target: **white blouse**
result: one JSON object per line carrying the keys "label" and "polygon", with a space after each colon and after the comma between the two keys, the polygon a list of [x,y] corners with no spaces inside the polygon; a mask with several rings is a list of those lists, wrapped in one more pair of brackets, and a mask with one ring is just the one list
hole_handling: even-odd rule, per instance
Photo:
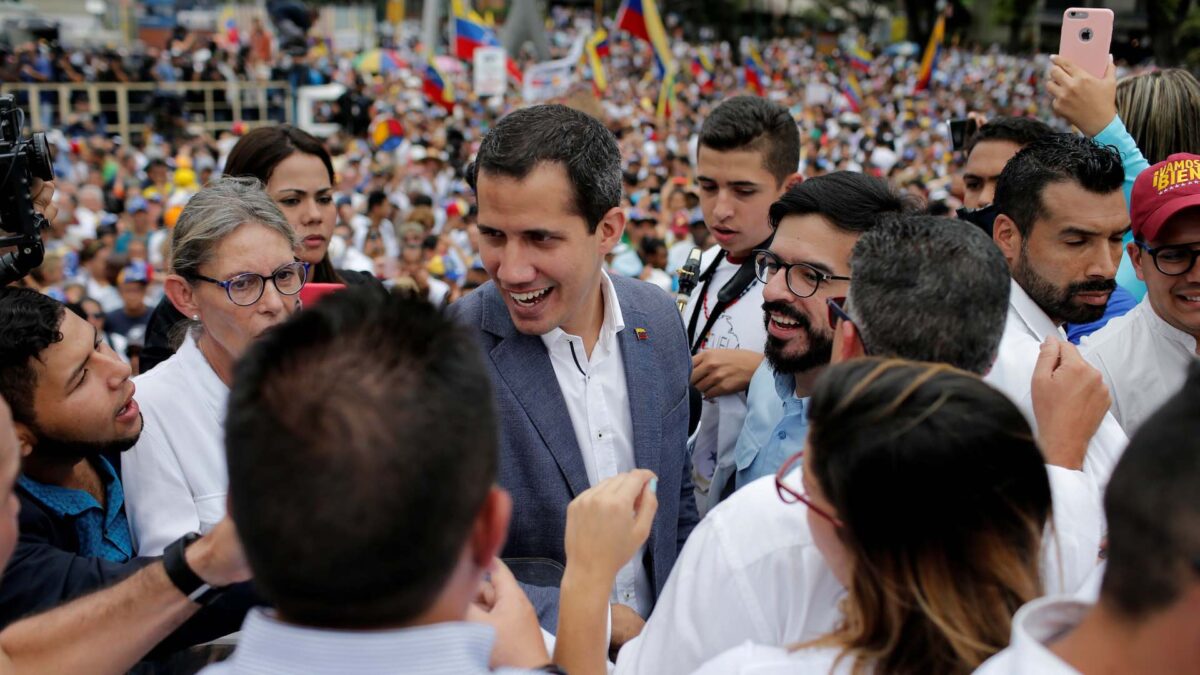
{"label": "white blouse", "polygon": [[225,516],[228,476],[224,445],[224,421],[229,388],[222,382],[198,348],[192,335],[188,335],[178,352],[149,372],[133,379],[137,389],[135,395],[143,414],[144,427],[138,443],[122,456],[122,472],[127,514],[138,556],[160,555],[168,544],[190,532],[207,533]]}
{"label": "white blouse", "polygon": [[855,660],[848,656],[839,660],[840,649],[813,647],[792,651],[783,648],[756,644],[752,642],[745,642],[739,646],[728,650],[700,667],[693,675],[850,675]]}

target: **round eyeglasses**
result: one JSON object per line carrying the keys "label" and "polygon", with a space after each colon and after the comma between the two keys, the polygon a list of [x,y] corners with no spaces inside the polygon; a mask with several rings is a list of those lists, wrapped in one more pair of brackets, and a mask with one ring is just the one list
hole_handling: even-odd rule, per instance
{"label": "round eyeglasses", "polygon": [[1200,257],[1200,250],[1193,247],[1200,246],[1200,242],[1164,246],[1152,248],[1140,241],[1135,241],[1136,245],[1151,256],[1158,271],[1167,276],[1180,276],[1188,273],[1194,266],[1198,257]]}
{"label": "round eyeglasses", "polygon": [[849,281],[851,277],[833,275],[822,271],[806,263],[786,263],[781,260],[772,252],[760,249],[755,251],[755,272],[758,279],[766,286],[779,270],[784,270],[786,285],[790,292],[801,298],[806,298],[814,295],[822,283],[832,281]]}
{"label": "round eyeglasses", "polygon": [[779,498],[786,504],[802,503],[815,513],[827,520],[837,528],[842,528],[843,524],[839,518],[818,506],[803,492],[803,487],[796,488],[788,484],[786,478],[798,464],[802,463],[804,452],[803,450],[789,457],[780,468],[775,477],[776,488]]}
{"label": "round eyeglasses", "polygon": [[248,306],[256,304],[264,293],[267,280],[271,281],[280,294],[289,296],[297,295],[306,283],[309,264],[300,260],[280,266],[269,276],[252,273],[243,273],[222,281],[198,274],[190,275],[193,279],[214,284],[224,288],[230,301],[239,306]]}

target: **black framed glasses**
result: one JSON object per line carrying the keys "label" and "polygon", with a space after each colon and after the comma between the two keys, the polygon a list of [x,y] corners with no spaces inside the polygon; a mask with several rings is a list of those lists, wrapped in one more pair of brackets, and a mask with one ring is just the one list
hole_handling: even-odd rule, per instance
{"label": "black framed glasses", "polygon": [[1200,249],[1192,248],[1200,246],[1200,242],[1196,242],[1163,246],[1155,248],[1150,247],[1143,242],[1135,240],[1136,245],[1151,256],[1158,271],[1167,276],[1181,276],[1191,271],[1200,255]]}
{"label": "black framed glasses", "polygon": [[198,274],[191,275],[193,279],[214,284],[224,288],[231,302],[239,306],[251,306],[258,302],[264,293],[267,280],[271,281],[280,294],[289,296],[296,295],[305,285],[310,264],[302,261],[295,261],[281,266],[270,275],[266,276],[253,273],[243,273],[222,281]]}
{"label": "black framed glasses", "polygon": [[782,269],[785,273],[785,282],[790,292],[799,297],[804,298],[811,297],[818,289],[822,283],[832,281],[849,281],[851,277],[832,275],[824,272],[806,263],[786,263],[769,250],[758,249],[754,251],[756,276],[765,286]]}

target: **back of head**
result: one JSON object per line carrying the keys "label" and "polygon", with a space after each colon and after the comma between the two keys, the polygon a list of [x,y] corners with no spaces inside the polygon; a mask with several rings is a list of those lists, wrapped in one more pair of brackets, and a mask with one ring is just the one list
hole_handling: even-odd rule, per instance
{"label": "back of head", "polygon": [[172,235],[170,271],[190,280],[196,276],[200,267],[214,255],[217,246],[224,238],[243,225],[250,223],[259,224],[274,231],[287,240],[294,250],[297,244],[295,232],[272,199],[263,191],[261,182],[254,178],[244,177],[223,177],[211,182],[191,197],[181,213]]}
{"label": "back of head", "polygon": [[845,623],[833,637],[850,658],[885,673],[967,673],[1008,644],[1011,615],[1025,602],[1040,594],[1039,563],[1041,532],[1050,513],[1051,499],[1043,459],[1024,416],[1005,396],[970,374],[942,365],[867,358],[832,366],[820,376],[811,400],[808,442],[812,475],[844,524],[836,531],[854,561]]}
{"label": "back of head", "polygon": [[495,426],[489,386],[478,351],[466,333],[423,301],[383,295],[372,289],[352,287],[331,296],[260,338],[239,363],[230,395],[226,430],[232,512],[259,589],[289,621],[322,627],[363,628],[404,625],[420,615],[436,599],[457,564],[475,518],[493,482],[497,468]]}
{"label": "back of head", "polygon": [[1000,141],[1013,143],[1021,147],[1027,146],[1037,140],[1054,133],[1053,129],[1045,123],[1035,118],[1029,117],[998,117],[990,120],[985,124],[968,140],[965,150],[968,156],[978,143],[989,141]]}
{"label": "back of head", "polygon": [[1123,78],[1117,85],[1116,104],[1117,110],[1126,128],[1149,163],[1154,164],[1164,161],[1172,154],[1182,153],[1200,154],[1200,126],[1196,123],[1200,114],[1200,82],[1188,71],[1178,68],[1170,68]]}
{"label": "back of head", "polygon": [[882,217],[913,211],[916,207],[910,199],[894,190],[885,180],[856,172],[838,171],[809,179],[792,186],[770,207],[769,220],[774,230],[786,216],[813,214],[822,216],[838,229],[851,233],[864,233],[876,227]]}
{"label": "back of head", "polygon": [[1133,623],[1167,608],[1180,599],[1186,590],[1200,582],[1200,403],[1200,365],[1193,363],[1184,387],[1138,429],[1115,468],[1105,494],[1105,512],[1108,522],[1108,560],[1101,591],[1101,604]]}
{"label": "back of head", "polygon": [[798,126],[788,110],[779,103],[757,96],[736,96],[723,102],[713,110],[703,123],[699,135],[699,146],[723,152],[734,151],[750,151],[762,153],[765,168],[772,174],[780,185],[797,171],[800,158],[800,140]]}
{"label": "back of head", "polygon": [[474,164],[468,171],[468,181],[473,189],[477,189],[479,174],[484,173],[521,181],[542,163],[557,163],[563,167],[574,190],[572,204],[593,233],[607,212],[621,204],[622,178],[620,151],[615,137],[598,119],[561,104],[533,106],[514,111],[499,121],[483,139]]}
{"label": "back of head", "polygon": [[1027,239],[1035,221],[1045,212],[1042,194],[1046,186],[1052,183],[1075,182],[1088,192],[1104,195],[1121,189],[1124,183],[1124,170],[1119,153],[1112,146],[1101,146],[1086,137],[1067,133],[1054,133],[1031,143],[1015,155],[1005,166],[997,182],[994,202],[999,212],[1012,219],[1023,238]]}
{"label": "back of head", "polygon": [[995,359],[1006,320],[1010,286],[1008,266],[1001,252],[981,230],[950,218],[919,215],[891,218],[859,239],[851,256],[850,310],[869,354],[946,364],[981,375],[987,372]]}
{"label": "back of head", "polygon": [[64,316],[64,306],[56,300],[31,289],[9,286],[0,288],[0,395],[10,406],[14,421],[32,426],[36,423],[34,396],[38,378],[34,362],[51,345],[63,340],[60,329]]}
{"label": "back of head", "polygon": [[248,132],[235,144],[226,161],[224,169],[225,175],[253,177],[265,184],[269,182],[272,173],[278,164],[297,152],[318,157],[328,170],[330,182],[335,178],[330,154],[320,140],[299,128],[285,124],[259,127]]}

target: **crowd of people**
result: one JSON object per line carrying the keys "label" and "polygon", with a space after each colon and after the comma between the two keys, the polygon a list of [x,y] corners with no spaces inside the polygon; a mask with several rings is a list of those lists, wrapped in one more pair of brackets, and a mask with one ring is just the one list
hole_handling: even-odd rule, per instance
{"label": "crowd of people", "polygon": [[[762,52],[775,74],[760,95],[746,95],[730,45],[715,47],[712,81],[685,78],[670,116],[657,115],[650,51],[614,35],[607,94],[569,93],[568,104],[465,99],[448,115],[392,73],[365,83],[346,58],[329,61],[330,75],[376,97],[373,114],[399,123],[389,139],[345,130],[324,140],[289,125],[262,125],[213,137],[120,139],[101,133],[57,134],[56,181],[33,184],[34,204],[47,218],[45,263],[0,296],[0,561],[0,672],[221,672],[1009,673],[1194,672],[1200,628],[1200,351],[1200,130],[1200,82],[1180,69],[1092,75],[1068,61],[948,49],[927,91],[914,91],[917,63],[881,55],[861,77],[861,102],[840,93],[850,68],[801,39],[773,40]],[[957,152],[942,121],[971,117],[980,127]],[[556,11],[556,49],[591,30]],[[699,52],[677,41],[677,59]]]}

